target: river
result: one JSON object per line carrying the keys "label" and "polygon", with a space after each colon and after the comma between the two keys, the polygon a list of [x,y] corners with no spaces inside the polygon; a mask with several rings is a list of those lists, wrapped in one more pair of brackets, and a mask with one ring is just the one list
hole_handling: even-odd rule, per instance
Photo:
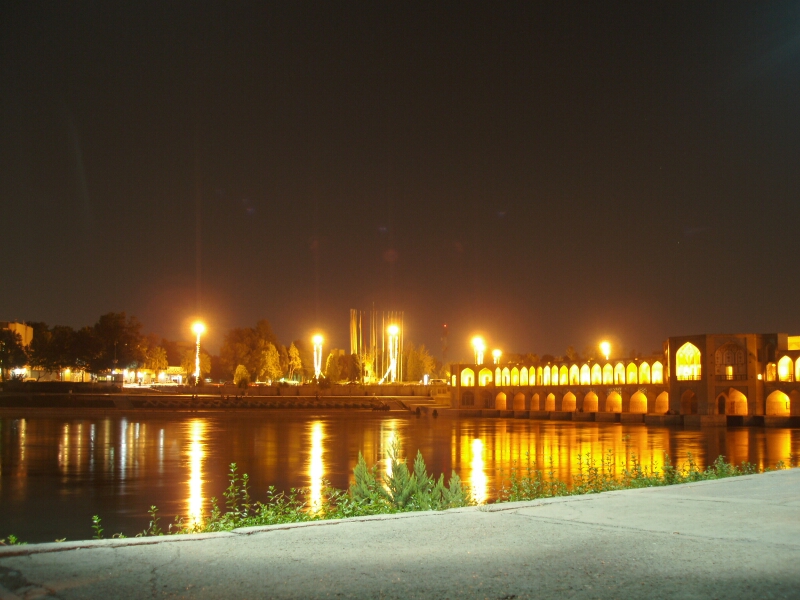
{"label": "river", "polygon": [[359,452],[385,472],[387,450],[394,440],[407,457],[421,451],[431,474],[448,476],[455,469],[478,503],[493,502],[514,464],[525,464],[529,458],[567,482],[577,470],[579,458],[590,454],[598,461],[610,450],[619,465],[636,457],[648,468],[660,468],[666,451],[679,466],[691,452],[701,466],[721,455],[738,464],[745,461],[763,468],[800,454],[800,429],[728,428],[692,429],[597,423],[578,423],[509,419],[460,419],[417,417],[406,413],[275,411],[270,412],[124,415],[92,418],[15,414],[0,415],[0,539],[12,533],[26,542],[92,538],[91,516],[100,515],[106,538],[119,531],[130,537],[148,526],[150,505],[158,506],[164,528],[178,515],[196,520],[209,511],[211,497],[222,498],[230,462],[250,476],[252,497],[263,498],[269,485],[281,490],[308,488],[312,500],[318,497],[326,480],[339,489],[348,487]]}

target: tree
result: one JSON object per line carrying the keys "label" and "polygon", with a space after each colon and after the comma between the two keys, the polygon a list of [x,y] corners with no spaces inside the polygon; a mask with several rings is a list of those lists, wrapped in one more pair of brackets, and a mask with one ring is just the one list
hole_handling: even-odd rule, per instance
{"label": "tree", "polygon": [[407,343],[404,353],[404,358],[406,362],[406,367],[404,372],[408,381],[418,381],[422,380],[425,374],[432,375],[436,372],[436,362],[423,344],[416,348],[412,343]]}
{"label": "tree", "polygon": [[314,376],[313,351],[309,347],[308,343],[301,340],[294,340],[293,345],[297,348],[302,367],[301,367],[304,380],[311,380]]}
{"label": "tree", "polygon": [[28,361],[27,355],[23,346],[21,336],[17,333],[8,329],[2,329],[0,332],[0,377],[4,382],[6,378],[6,371],[13,369],[20,368],[26,365]]}
{"label": "tree", "polygon": [[265,360],[268,344],[272,344],[277,349],[280,345],[268,321],[263,319],[251,328],[234,328],[227,333],[220,350],[220,358],[222,364],[231,374],[238,365],[244,365],[250,374],[257,379],[264,375],[266,369]]}
{"label": "tree", "polygon": [[261,376],[270,381],[274,381],[278,380],[282,377],[283,373],[280,362],[280,357],[277,349],[274,344],[268,342],[264,352],[263,365]]}
{"label": "tree", "polygon": [[91,371],[97,372],[120,368],[134,367],[143,363],[144,355],[144,341],[141,331],[141,324],[134,316],[127,317],[125,312],[103,314],[92,328],[93,341],[91,355],[86,358]]}
{"label": "tree", "polygon": [[246,367],[240,364],[236,367],[233,378],[234,384],[238,387],[242,388],[246,388],[250,381],[250,375]]}
{"label": "tree", "polygon": [[[186,349],[183,354],[181,361],[181,368],[185,374],[187,381],[195,382],[193,380],[196,367],[196,350]],[[201,350],[200,357],[200,377],[201,381],[210,371],[211,367],[211,361],[210,357],[206,352]]]}
{"label": "tree", "polygon": [[325,369],[325,376],[332,382],[337,382],[340,378],[340,365],[339,358],[340,352],[336,349],[332,349],[327,358]]}
{"label": "tree", "polygon": [[288,353],[288,376],[290,380],[294,380],[295,374],[298,373],[302,378],[302,361],[300,357],[300,353],[295,343],[292,343],[289,348]]}
{"label": "tree", "polygon": [[[166,350],[160,346],[155,346],[147,349],[144,363],[144,367],[155,372],[166,370],[169,364],[168,362]],[[201,357],[201,369],[202,367],[202,355]]]}

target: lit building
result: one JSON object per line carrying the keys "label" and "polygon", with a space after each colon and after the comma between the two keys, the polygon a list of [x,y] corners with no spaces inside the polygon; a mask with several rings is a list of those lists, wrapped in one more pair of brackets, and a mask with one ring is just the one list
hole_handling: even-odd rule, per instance
{"label": "lit building", "polygon": [[581,361],[561,361],[544,364],[457,364],[451,366],[451,407],[465,410],[512,411],[535,413],[543,418],[560,418],[576,420],[605,420],[646,421],[645,416],[662,416],[656,422],[680,422],[702,424],[746,424],[762,422],[763,418],[800,417],[800,337],[783,334],[704,334],[692,336],[671,337],[663,344],[663,354],[627,359],[605,359]]}

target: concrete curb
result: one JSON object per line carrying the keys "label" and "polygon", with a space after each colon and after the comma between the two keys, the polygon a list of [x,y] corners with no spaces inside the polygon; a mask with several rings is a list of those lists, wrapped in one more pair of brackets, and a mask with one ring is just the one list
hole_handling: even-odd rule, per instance
{"label": "concrete curb", "polygon": [[449,509],[442,511],[421,511],[362,516],[342,519],[335,519],[239,528],[226,532],[219,532],[178,535],[56,542],[0,547],[0,559],[8,557],[32,555],[66,551],[151,545],[181,542],[197,542],[209,539],[242,536],[301,528],[416,518],[425,518],[472,512],[495,513],[560,503],[593,501],[609,495],[648,493],[657,490],[673,489],[678,490],[705,486],[733,480],[743,481],[776,474],[781,471],[771,471],[764,473],[673,485],[611,491],[577,496],[565,496],[524,501],[498,503]]}

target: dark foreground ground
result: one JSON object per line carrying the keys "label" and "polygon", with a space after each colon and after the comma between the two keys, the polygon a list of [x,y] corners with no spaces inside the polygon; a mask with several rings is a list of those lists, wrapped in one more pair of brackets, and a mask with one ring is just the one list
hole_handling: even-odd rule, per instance
{"label": "dark foreground ground", "polygon": [[800,598],[800,469],[678,486],[445,511],[292,526],[282,526],[200,536],[69,543],[0,548],[0,600],[39,598],[380,598]]}

